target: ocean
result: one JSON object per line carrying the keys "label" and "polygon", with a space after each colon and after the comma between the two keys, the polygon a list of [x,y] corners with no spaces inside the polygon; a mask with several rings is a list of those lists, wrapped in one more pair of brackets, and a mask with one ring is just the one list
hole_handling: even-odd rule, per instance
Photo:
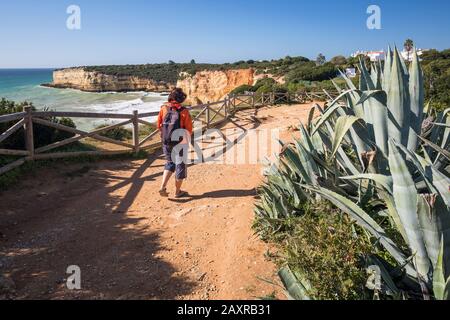
{"label": "ocean", "polygon": [[[102,113],[131,113],[135,110],[142,112],[149,112],[158,111],[161,105],[166,101],[167,97],[159,93],[141,92],[117,93],[118,92],[95,93],[89,93],[71,89],[59,89],[43,87],[40,84],[52,82],[53,69],[0,69],[0,99],[4,98],[18,102],[28,101],[33,103],[36,108],[40,110],[47,109],[58,111],[103,112]],[[83,130],[90,130],[100,125],[113,123],[113,120],[91,119],[74,119],[77,127]],[[145,119],[153,121],[155,119]]]}

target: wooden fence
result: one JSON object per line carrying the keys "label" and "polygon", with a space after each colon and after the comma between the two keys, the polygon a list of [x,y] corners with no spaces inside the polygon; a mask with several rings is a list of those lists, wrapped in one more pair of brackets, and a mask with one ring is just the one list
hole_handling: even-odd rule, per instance
{"label": "wooden fence", "polygon": [[[0,175],[20,166],[27,161],[83,156],[99,156],[123,154],[132,152],[137,153],[141,150],[151,150],[160,146],[160,142],[149,143],[158,134],[157,130],[143,138],[139,137],[142,125],[153,126],[154,124],[144,119],[158,116],[159,112],[140,113],[136,110],[131,114],[120,114],[98,113],[42,111],[34,111],[29,107],[25,107],[22,112],[0,116],[0,123],[14,123],[10,128],[0,134],[0,144],[23,127],[25,135],[26,150],[0,149],[0,156],[12,156],[16,159],[0,168]],[[255,108],[283,103],[301,103],[326,98],[323,93],[299,93],[295,94],[285,93],[273,93],[258,94],[252,93],[247,94],[229,95],[225,100],[198,105],[191,108],[194,121],[199,121],[203,124],[202,129],[215,127],[225,122],[238,111],[248,108]],[[121,120],[120,122],[88,132],[57,123],[48,119],[62,117],[71,118],[109,119]],[[72,137],[35,149],[35,139],[33,129],[34,124],[45,126],[73,134]],[[71,152],[64,151],[54,152],[55,149],[74,143],[87,138],[121,147],[121,149]],[[103,136],[101,133],[124,126],[132,126],[132,141],[120,141]]]}

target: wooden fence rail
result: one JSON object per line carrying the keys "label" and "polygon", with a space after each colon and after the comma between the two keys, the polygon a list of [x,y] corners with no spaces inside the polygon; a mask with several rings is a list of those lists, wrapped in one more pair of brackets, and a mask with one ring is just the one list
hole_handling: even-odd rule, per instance
{"label": "wooden fence rail", "polygon": [[[136,110],[131,114],[92,113],[78,112],[34,111],[29,107],[24,107],[23,112],[0,116],[0,123],[13,123],[10,128],[0,134],[0,144],[6,140],[23,127],[25,134],[25,150],[5,149],[0,149],[0,156],[13,156],[19,158],[0,168],[0,175],[20,166],[27,161],[46,159],[53,159],[86,155],[104,156],[121,154],[133,152],[137,154],[141,150],[151,150],[161,145],[159,141],[150,145],[148,142],[158,134],[158,129],[141,140],[139,134],[141,125],[153,126],[154,124],[144,119],[158,116],[159,112],[140,113]],[[239,110],[283,103],[304,103],[310,99],[323,98],[323,93],[272,93],[259,94],[253,93],[233,95],[229,95],[225,100],[198,105],[190,108],[194,115],[193,120],[202,122],[202,130],[215,127],[225,122]],[[81,130],[48,120],[57,117],[76,118],[107,119],[124,120],[105,127],[95,129],[89,132]],[[34,124],[45,126],[73,134],[72,137],[35,149],[35,139],[33,129]],[[53,150],[79,141],[88,138],[124,148],[117,150],[106,150],[71,152],[50,152]],[[126,142],[106,137],[101,134],[109,130],[125,126],[132,126],[132,142]]]}

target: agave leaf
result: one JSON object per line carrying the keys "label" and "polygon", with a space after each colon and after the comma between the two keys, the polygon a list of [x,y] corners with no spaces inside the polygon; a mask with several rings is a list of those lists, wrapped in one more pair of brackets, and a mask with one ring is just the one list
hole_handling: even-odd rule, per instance
{"label": "agave leaf", "polygon": [[444,271],[445,269],[443,255],[444,257],[444,242],[442,238],[441,242],[440,249],[437,262],[436,263],[436,267],[433,274],[433,289],[436,299],[441,300],[446,300],[450,299],[449,292],[449,281],[446,282]]}
{"label": "agave leaf", "polygon": [[387,105],[389,110],[389,120],[388,124],[389,136],[395,140],[407,146],[407,141],[409,133],[409,90],[407,90],[407,85],[401,63],[401,59],[397,49],[396,51],[395,49],[391,74],[390,87],[388,94],[388,101]]}
{"label": "agave leaf", "polygon": [[356,91],[357,89],[353,83],[350,78],[346,77],[348,76],[340,70],[339,71],[339,72],[341,76],[346,82],[347,85],[351,92],[352,91]]}
{"label": "agave leaf", "polygon": [[320,134],[317,133],[311,136],[311,141],[313,145],[315,150],[316,150],[316,153],[325,153],[324,146],[324,144],[320,135]]}
{"label": "agave leaf", "polygon": [[[373,162],[367,163],[366,162],[363,156],[370,152],[372,152],[377,149],[373,147],[373,140],[369,135],[369,126],[362,121],[359,121],[352,126],[349,130],[351,144],[355,153],[357,154],[361,164],[365,171],[369,169],[374,172],[375,171]],[[367,169],[368,164],[369,166]]]}
{"label": "agave leaf", "polygon": [[343,91],[341,87],[332,79],[331,80],[331,81],[338,93],[341,94]]}
{"label": "agave leaf", "polygon": [[432,193],[439,194],[442,199],[447,207],[450,208],[450,191],[448,188],[450,184],[450,179],[449,179],[435,168],[431,163],[417,154],[411,152],[406,148],[400,144],[396,144],[396,146],[405,152],[405,153],[413,163],[418,171],[422,174],[425,182]]}
{"label": "agave leaf", "polygon": [[[407,81],[409,76],[409,72],[407,67],[405,59],[403,59],[403,56],[399,55],[402,69],[403,73],[403,77],[404,76],[406,81]],[[394,49],[398,51],[398,49],[396,48]]]}
{"label": "agave leaf", "polygon": [[385,203],[388,210],[389,215],[392,220],[393,223],[397,229],[400,233],[405,243],[409,245],[408,238],[405,230],[397,210],[393,196],[387,192],[383,190],[379,190],[378,194],[379,194],[380,198],[383,199],[384,203]]}
{"label": "agave leaf", "polygon": [[384,157],[388,157],[388,110],[386,106],[387,101],[387,97],[385,91],[379,91],[372,94],[366,102],[370,108],[373,120],[374,139],[377,146],[379,150],[383,153]]}
{"label": "agave leaf", "polygon": [[[436,125],[440,125],[444,127],[445,128],[442,137],[441,144],[441,148],[445,150],[448,150],[450,146],[450,116],[448,115],[450,111],[450,109],[448,109],[444,112],[444,116],[446,119],[446,124],[434,124]],[[434,163],[438,169],[440,169],[444,167],[447,163],[442,157],[443,156],[438,155],[435,162]]]}
{"label": "agave leaf", "polygon": [[360,57],[359,66],[361,75],[360,80],[360,89],[361,91],[374,90],[376,89],[375,85],[369,73],[363,60]]}
{"label": "agave leaf", "polygon": [[288,147],[285,148],[284,155],[285,155],[284,159],[287,163],[287,164],[293,172],[298,174],[302,179],[304,181],[307,183],[313,183],[313,180],[309,172],[306,171],[303,165],[301,160],[298,155],[292,148],[288,146]]}
{"label": "agave leaf", "polygon": [[[442,133],[442,127],[440,126],[432,126],[431,130],[431,134],[429,136],[429,140],[433,141],[434,142],[438,142],[439,140],[439,138]],[[443,112],[437,112],[437,116],[433,117],[435,119],[434,122],[439,123],[444,123],[444,120],[445,116]]]}
{"label": "agave leaf", "polygon": [[[341,145],[338,149],[338,153],[336,157],[336,159],[342,168],[350,175],[356,175],[360,173],[360,172],[353,163],[350,159],[346,152],[343,149]],[[332,143],[327,136],[320,131],[319,132],[319,133],[321,137],[324,144],[328,150],[332,150]],[[326,123],[326,124],[331,136],[334,136],[334,132],[329,123]]]}
{"label": "agave leaf", "polygon": [[410,97],[410,128],[408,142],[408,149],[413,152],[416,151],[418,144],[418,140],[417,136],[421,135],[421,128],[424,104],[424,98],[423,73],[420,66],[419,58],[417,54],[416,50],[414,50],[414,56],[413,61],[410,67],[409,91]]}
{"label": "agave leaf", "polygon": [[387,94],[389,90],[389,86],[391,78],[392,60],[392,51],[390,47],[389,47],[387,51],[384,68],[383,74],[382,85],[383,90],[385,90]]}
{"label": "agave leaf", "polygon": [[338,109],[343,108],[344,108],[344,106],[336,104],[326,109],[325,113],[321,116],[318,122],[317,122],[313,131],[312,134],[313,135],[320,129],[322,125],[330,120],[330,119]]}
{"label": "agave leaf", "polygon": [[380,68],[379,70],[378,64],[374,63],[373,62],[371,69],[370,76],[375,88],[375,90],[382,90],[381,85]]}
{"label": "agave leaf", "polygon": [[317,176],[318,171],[318,167],[316,163],[310,155],[310,154],[304,146],[297,139],[296,142],[296,150],[302,164],[305,169],[309,174],[311,178],[312,182],[312,184],[316,185],[318,184],[316,174]]}
{"label": "agave leaf", "polygon": [[448,122],[447,124],[441,123],[431,123],[435,126],[437,126],[441,127],[450,128],[450,124]]}
{"label": "agave leaf", "polygon": [[393,182],[392,177],[379,174],[359,174],[361,175],[352,176],[342,177],[339,179],[348,180],[360,180],[365,179],[372,180],[384,187],[391,195],[393,191]]}
{"label": "agave leaf", "polygon": [[354,203],[348,199],[332,191],[320,187],[318,188],[306,185],[302,185],[302,187],[313,192],[317,193],[327,199],[344,212],[348,214],[352,218],[362,227],[378,240],[384,247],[400,265],[405,265],[406,270],[409,275],[416,277],[417,273],[398,247],[386,234],[385,232],[367,213]]}
{"label": "agave leaf", "polygon": [[418,198],[418,208],[417,210],[419,221],[422,231],[425,244],[428,255],[432,263],[435,264],[438,259],[439,252],[440,248],[440,243],[442,232],[439,226],[439,217],[440,213],[436,212],[434,207],[435,195],[420,195]]}
{"label": "agave leaf", "polygon": [[382,90],[370,90],[368,91],[363,91],[361,94],[359,100],[355,103],[357,104],[361,104],[365,102],[369,99],[382,93],[384,93],[384,95],[386,95],[384,91]]}
{"label": "agave leaf", "polygon": [[337,120],[335,128],[335,133],[333,138],[332,149],[332,157],[334,157],[338,149],[341,145],[343,139],[354,123],[361,119],[360,118],[353,116],[342,116],[337,119]]}
{"label": "agave leaf", "polygon": [[441,155],[443,155],[446,159],[450,161],[450,152],[442,148],[431,141],[424,138],[420,136],[418,136],[420,140],[422,140],[425,144],[429,146],[436,151]]}
{"label": "agave leaf", "polygon": [[393,180],[393,194],[397,210],[405,230],[411,249],[415,256],[414,258],[417,270],[421,278],[427,283],[429,282],[428,274],[431,268],[430,261],[427,254],[417,214],[417,207],[418,197],[413,180],[409,172],[405,161],[392,140],[390,140],[389,162]]}
{"label": "agave leaf", "polygon": [[313,152],[315,149],[312,141],[303,124],[300,124],[299,128],[301,133],[301,139],[304,145],[304,146],[308,151],[309,152]]}
{"label": "agave leaf", "polygon": [[424,157],[424,159],[428,162],[426,163],[430,163],[430,164],[434,162],[432,161],[428,151],[426,147],[425,149],[424,146],[421,146],[421,149],[423,153]]}
{"label": "agave leaf", "polygon": [[306,287],[300,282],[288,266],[286,266],[279,271],[279,275],[284,285],[288,292],[290,300],[312,300],[308,295],[308,291]]}

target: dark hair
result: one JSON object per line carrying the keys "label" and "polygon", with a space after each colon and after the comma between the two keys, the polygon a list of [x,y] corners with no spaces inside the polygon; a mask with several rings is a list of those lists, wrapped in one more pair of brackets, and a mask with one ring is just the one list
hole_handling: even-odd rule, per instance
{"label": "dark hair", "polygon": [[187,96],[183,91],[181,88],[175,88],[170,94],[168,100],[170,102],[176,102],[181,104],[182,103],[186,100]]}

